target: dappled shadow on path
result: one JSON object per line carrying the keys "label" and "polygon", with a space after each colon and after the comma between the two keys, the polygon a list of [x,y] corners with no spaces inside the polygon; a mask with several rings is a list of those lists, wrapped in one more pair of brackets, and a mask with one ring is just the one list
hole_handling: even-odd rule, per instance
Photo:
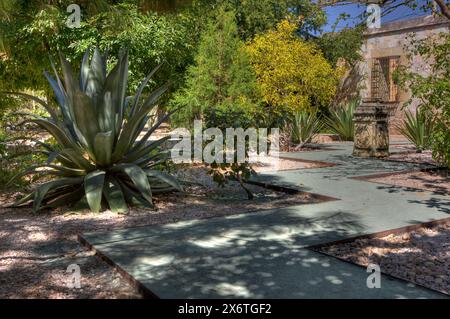
{"label": "dappled shadow on path", "polygon": [[319,216],[304,216],[295,210],[285,209],[283,213],[238,215],[217,219],[189,221],[173,224],[136,228],[101,234],[88,235],[83,237],[103,255],[127,272],[153,293],[162,298],[227,298],[231,297],[254,298],[336,298],[427,297],[427,293],[395,282],[389,283],[382,289],[368,289],[366,285],[367,272],[353,266],[340,262],[303,248],[319,242],[336,240],[352,236],[363,231],[366,227],[359,223],[357,216],[344,212],[336,212],[324,213]]}

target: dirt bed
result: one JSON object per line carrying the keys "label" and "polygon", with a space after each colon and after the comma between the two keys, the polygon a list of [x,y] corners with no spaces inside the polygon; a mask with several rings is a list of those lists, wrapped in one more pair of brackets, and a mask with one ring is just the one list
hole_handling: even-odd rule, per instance
{"label": "dirt bed", "polygon": [[405,150],[405,152],[398,153],[394,153],[389,156],[388,159],[393,161],[406,162],[421,164],[428,164],[438,166],[438,164],[433,160],[431,151],[424,151],[420,153],[416,152],[414,147],[412,146],[399,146]]}
{"label": "dirt bed", "polygon": [[382,272],[450,295],[450,222],[431,228],[423,227],[411,232],[406,232],[396,235],[391,235],[380,238],[371,238],[358,239],[348,243],[338,244],[330,246],[324,246],[318,249],[318,251],[334,256],[365,267],[370,263],[378,264]]}
{"label": "dirt bed", "polygon": [[[107,211],[97,214],[87,211],[72,211],[68,208],[32,215],[30,208],[13,209],[0,208],[0,298],[138,298],[132,287],[125,282],[119,274],[90,252],[83,249],[77,241],[77,233],[91,232],[146,225],[159,224],[199,218],[205,218],[257,211],[320,201],[307,193],[290,194],[271,190],[253,185],[248,185],[255,196],[255,200],[248,200],[237,182],[232,182],[223,188],[217,187],[207,175],[203,167],[180,171],[185,179],[195,180],[195,184],[187,185],[185,193],[174,193],[154,198],[157,210],[134,208],[126,215],[120,215]],[[66,286],[71,275],[65,272],[70,264],[79,264],[81,271],[81,289],[71,289]],[[9,203],[17,194],[0,194],[0,204]]]}
{"label": "dirt bed", "polygon": [[447,173],[443,170],[431,170],[429,171],[423,171],[409,172],[398,174],[394,174],[387,176],[369,179],[369,181],[379,183],[396,186],[409,188],[414,189],[420,189],[436,193],[443,194],[450,194],[450,178]]}

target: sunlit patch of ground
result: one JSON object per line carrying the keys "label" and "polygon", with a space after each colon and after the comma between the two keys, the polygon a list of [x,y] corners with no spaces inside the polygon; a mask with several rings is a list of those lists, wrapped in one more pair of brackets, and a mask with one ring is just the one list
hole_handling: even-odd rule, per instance
{"label": "sunlit patch of ground", "polygon": [[448,223],[430,228],[422,227],[417,230],[396,235],[390,235],[380,238],[369,238],[357,239],[351,242],[322,247],[317,250],[335,256],[366,267],[370,263],[379,264],[381,272],[398,277],[450,295],[450,223]]}

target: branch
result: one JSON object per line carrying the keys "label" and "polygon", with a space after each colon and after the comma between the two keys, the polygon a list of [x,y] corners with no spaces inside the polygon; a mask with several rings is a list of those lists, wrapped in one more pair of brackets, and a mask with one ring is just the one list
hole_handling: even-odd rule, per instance
{"label": "branch", "polygon": [[[317,4],[320,8],[324,7],[340,5],[346,5],[354,3],[361,4],[377,4],[381,6],[381,7],[389,5],[394,5],[390,9],[399,7],[408,4],[412,2],[411,0],[404,0],[400,2],[396,2],[391,0],[318,0]],[[446,0],[433,0],[439,7],[441,12],[446,18],[450,20],[450,4],[446,4]]]}
{"label": "branch", "polygon": [[441,12],[446,18],[450,20],[450,13],[449,4],[445,4],[444,0],[434,0],[434,1],[440,8]]}

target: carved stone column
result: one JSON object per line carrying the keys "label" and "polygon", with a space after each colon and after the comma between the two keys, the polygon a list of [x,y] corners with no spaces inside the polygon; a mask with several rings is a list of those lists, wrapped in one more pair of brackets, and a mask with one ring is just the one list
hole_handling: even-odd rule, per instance
{"label": "carved stone column", "polygon": [[354,130],[355,134],[354,139],[354,145],[353,156],[362,157],[375,157],[380,158],[389,156],[389,141],[388,118],[388,112],[383,108],[379,99],[365,99],[360,106],[355,109],[353,122],[355,126]]}

